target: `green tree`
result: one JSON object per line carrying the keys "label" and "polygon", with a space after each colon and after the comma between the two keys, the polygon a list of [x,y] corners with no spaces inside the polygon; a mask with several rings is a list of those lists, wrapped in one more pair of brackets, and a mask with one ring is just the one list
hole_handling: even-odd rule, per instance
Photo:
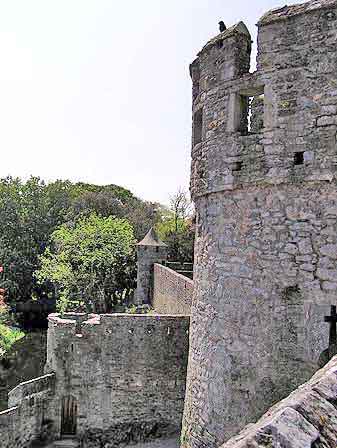
{"label": "green tree", "polygon": [[180,190],[170,198],[170,208],[162,209],[161,214],[161,220],[157,223],[156,228],[159,236],[168,246],[168,258],[170,261],[183,262],[193,262],[194,242],[194,235],[195,231],[194,222],[193,208],[187,194],[184,190]]}
{"label": "green tree", "polygon": [[128,221],[111,217],[101,217],[92,212],[89,216],[82,217],[73,225],[63,224],[51,234],[51,244],[40,258],[41,267],[36,273],[36,277],[41,285],[45,282],[51,283],[57,288],[58,308],[62,311],[69,310],[83,306],[87,311],[100,312],[110,312],[114,304],[130,296],[135,285],[135,263],[134,236],[132,227]]}
{"label": "green tree", "polygon": [[17,301],[24,301],[30,298],[36,286],[32,275],[38,265],[38,256],[44,251],[51,233],[65,218],[65,202],[69,203],[65,198],[64,192],[60,193],[59,188],[57,195],[62,197],[62,202],[55,200],[56,192],[50,187],[46,188],[45,183],[38,178],[31,178],[24,184],[20,179],[8,177],[0,181],[0,263],[4,270],[0,287],[6,288],[6,298],[9,303]]}
{"label": "green tree", "polygon": [[6,301],[13,307],[17,302],[30,300],[32,296],[36,298],[54,294],[53,285],[47,281],[39,285],[33,274],[39,267],[39,257],[50,243],[51,234],[63,223],[73,226],[84,216],[89,216],[93,212],[104,217],[112,216],[127,219],[132,225],[137,239],[143,237],[147,230],[159,220],[158,205],[137,199],[128,189],[114,185],[99,186],[90,184],[78,183],[74,184],[67,180],[63,181],[59,180],[48,184],[44,183],[42,179],[32,177],[25,182],[18,178],[8,177],[0,180],[0,266],[4,266],[4,272],[0,279],[0,288],[6,289]]}

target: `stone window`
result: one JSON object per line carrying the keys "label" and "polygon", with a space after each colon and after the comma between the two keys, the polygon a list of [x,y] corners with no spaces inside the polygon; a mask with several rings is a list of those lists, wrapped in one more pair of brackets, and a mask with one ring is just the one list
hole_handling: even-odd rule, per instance
{"label": "stone window", "polygon": [[202,141],[203,121],[203,109],[201,108],[194,113],[193,128],[193,147]]}
{"label": "stone window", "polygon": [[241,161],[237,161],[239,162],[235,162],[235,163],[232,170],[234,172],[238,172],[242,170],[243,162]]}
{"label": "stone window", "polygon": [[248,127],[249,132],[254,134],[262,132],[264,125],[264,94],[260,94],[250,98],[250,102],[249,107],[250,107],[249,116],[249,123]]}
{"label": "stone window", "polygon": [[265,91],[264,87],[253,87],[255,88],[245,89],[238,92],[234,92],[230,95],[228,109],[229,109],[227,129],[230,132],[239,132],[243,135],[261,133],[266,125],[265,118],[271,111],[266,111],[265,97],[264,93]]}
{"label": "stone window", "polygon": [[261,88],[256,90],[256,92],[249,92],[249,91],[240,93],[239,97],[240,119],[238,125],[238,131],[243,135],[255,134],[263,131],[264,123],[264,90],[265,89]]}
{"label": "stone window", "polygon": [[296,152],[294,155],[294,165],[303,165],[304,163],[304,152]]}

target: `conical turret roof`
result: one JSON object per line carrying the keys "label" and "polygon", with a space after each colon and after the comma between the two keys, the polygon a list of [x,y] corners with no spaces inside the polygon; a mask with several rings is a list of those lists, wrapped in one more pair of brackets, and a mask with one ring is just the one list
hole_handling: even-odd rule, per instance
{"label": "conical turret roof", "polygon": [[151,228],[142,241],[141,241],[136,245],[141,246],[156,246],[167,247],[167,245],[159,239],[158,235],[157,234],[153,228]]}

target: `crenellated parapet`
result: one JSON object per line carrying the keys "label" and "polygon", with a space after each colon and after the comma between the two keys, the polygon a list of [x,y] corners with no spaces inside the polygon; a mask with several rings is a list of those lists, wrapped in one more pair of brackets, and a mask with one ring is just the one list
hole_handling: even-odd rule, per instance
{"label": "crenellated parapet", "polygon": [[[336,37],[336,5],[334,1],[326,0],[281,8],[266,14],[259,22],[257,71],[249,74],[250,54],[250,35],[242,22],[215,37],[201,51],[191,66],[191,75],[193,83],[193,128],[191,190],[195,199],[206,194],[228,191],[256,186],[264,187],[269,185],[323,182],[335,182],[337,161],[335,148],[337,120],[335,79],[336,53],[334,48]],[[264,103],[258,118],[254,113],[254,101],[258,97]],[[256,126],[257,119],[261,123]]]}

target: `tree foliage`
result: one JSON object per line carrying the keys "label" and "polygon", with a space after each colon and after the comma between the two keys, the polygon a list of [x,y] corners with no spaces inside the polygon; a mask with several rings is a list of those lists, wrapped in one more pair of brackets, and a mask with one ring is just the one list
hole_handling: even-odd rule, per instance
{"label": "tree foliage", "polygon": [[110,217],[100,217],[96,213],[92,213],[87,217],[80,218],[74,225],[63,224],[51,234],[51,247],[48,247],[40,258],[41,268],[37,271],[36,276],[40,283],[49,282],[57,287],[58,305],[61,310],[69,310],[82,305],[88,312],[109,312],[117,301],[123,299],[131,293],[135,278],[134,265],[134,249],[135,241],[132,227],[127,220]]}
{"label": "tree foliage", "polygon": [[6,289],[6,300],[12,307],[18,302],[25,302],[32,297],[38,298],[42,296],[54,294],[54,290],[49,282],[38,284],[33,274],[39,267],[39,258],[49,244],[52,233],[62,224],[67,223],[71,226],[75,224],[84,216],[89,216],[94,212],[103,217],[113,216],[119,218],[127,219],[133,227],[134,233],[137,239],[143,237],[147,230],[159,220],[159,206],[136,198],[129,190],[115,185],[99,186],[81,183],[74,184],[69,181],[57,181],[47,184],[39,178],[32,177],[25,182],[18,178],[8,177],[0,180],[0,265],[4,267],[4,272],[0,279],[0,288]]}
{"label": "tree foliage", "polygon": [[170,197],[170,208],[162,210],[162,219],[156,224],[156,229],[160,237],[168,246],[168,258],[170,261],[183,262],[193,262],[194,235],[195,231],[194,226],[194,217],[192,204],[187,194],[184,190],[177,190],[179,191]]}

